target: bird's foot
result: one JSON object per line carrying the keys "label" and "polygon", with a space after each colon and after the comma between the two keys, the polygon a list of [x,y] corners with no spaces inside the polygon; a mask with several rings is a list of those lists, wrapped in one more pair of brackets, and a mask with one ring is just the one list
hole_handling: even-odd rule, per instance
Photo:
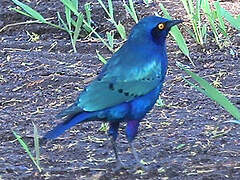
{"label": "bird's foot", "polygon": [[145,172],[149,171],[149,168],[140,162],[138,162],[134,167],[133,169],[129,170],[129,172],[133,173],[140,170],[140,171],[144,171]]}
{"label": "bird's foot", "polygon": [[140,169],[144,171],[148,171],[150,169],[142,163],[141,162],[137,162],[136,167],[135,165],[135,170],[139,170]]}
{"label": "bird's foot", "polygon": [[116,172],[122,170],[126,170],[127,168],[121,161],[117,161],[116,166],[116,167],[112,169],[115,173]]}

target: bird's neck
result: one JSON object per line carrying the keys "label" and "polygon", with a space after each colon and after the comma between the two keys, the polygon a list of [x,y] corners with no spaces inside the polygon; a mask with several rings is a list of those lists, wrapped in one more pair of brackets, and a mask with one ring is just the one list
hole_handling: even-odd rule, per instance
{"label": "bird's neck", "polygon": [[164,40],[164,43],[159,44],[159,47],[158,47],[161,59],[161,64],[162,72],[164,75],[164,77],[167,71],[168,64],[168,60],[166,47],[166,43]]}

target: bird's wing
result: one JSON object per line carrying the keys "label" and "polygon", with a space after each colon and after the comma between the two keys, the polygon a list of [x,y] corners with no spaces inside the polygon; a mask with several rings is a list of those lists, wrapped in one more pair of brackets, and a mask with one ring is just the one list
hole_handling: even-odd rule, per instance
{"label": "bird's wing", "polygon": [[92,82],[80,95],[77,102],[78,107],[86,111],[95,111],[102,110],[109,107],[117,105],[121,103],[128,102],[135,98],[146,94],[155,88],[163,81],[163,77],[160,69],[157,73],[155,68],[146,73],[142,73],[142,75],[135,78],[131,77],[129,79],[125,79],[111,80],[115,78],[107,78],[97,79]]}
{"label": "bird's wing", "polygon": [[[131,101],[135,98],[146,94],[155,88],[161,83],[162,83],[165,75],[165,64],[161,65],[161,60],[158,58],[166,58],[164,57],[159,57],[158,53],[152,53],[151,51],[143,50],[136,53],[131,53],[136,51],[132,50],[125,44],[108,62],[104,67],[98,78],[91,82],[84,90],[79,96],[76,102],[68,109],[62,112],[62,116],[67,116],[85,111],[91,112],[105,109],[122,103]],[[125,56],[127,53],[127,58]]]}
{"label": "bird's wing", "polygon": [[88,111],[90,112],[95,111],[102,110],[109,107],[117,105],[121,103],[128,102],[135,98],[146,94],[155,88],[161,83],[163,82],[163,77],[165,77],[161,75],[161,69],[156,71],[149,71],[147,74],[145,73],[140,76],[134,78],[130,77],[127,79],[111,80],[115,78],[108,78],[110,77],[105,78],[97,79],[91,82],[79,96],[76,102],[68,108],[62,111],[57,117],[64,117],[66,116],[71,118],[73,116],[84,111]]}
{"label": "bird's wing", "polygon": [[160,82],[157,79],[153,80],[144,80],[140,81],[122,82],[118,82],[114,83],[110,82],[100,82],[96,81],[86,88],[86,89],[80,96],[78,100],[78,106],[84,110],[85,111],[96,111],[104,109],[113,106],[117,105],[124,102],[128,102],[134,99],[135,98],[146,94],[155,88],[159,83]]}

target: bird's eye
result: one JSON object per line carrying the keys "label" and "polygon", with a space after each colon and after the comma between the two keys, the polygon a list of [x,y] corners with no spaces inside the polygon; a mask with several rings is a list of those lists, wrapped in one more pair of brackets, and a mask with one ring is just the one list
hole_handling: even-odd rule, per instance
{"label": "bird's eye", "polygon": [[163,30],[165,26],[163,23],[159,23],[161,24],[158,24],[158,29]]}

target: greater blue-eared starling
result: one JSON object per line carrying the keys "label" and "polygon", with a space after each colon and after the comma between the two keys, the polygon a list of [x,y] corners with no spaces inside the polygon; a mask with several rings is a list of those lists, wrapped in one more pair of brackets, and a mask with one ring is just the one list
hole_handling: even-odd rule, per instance
{"label": "greater blue-eared starling", "polygon": [[161,91],[164,80],[167,70],[168,63],[166,47],[166,38],[172,26],[173,26],[182,22],[181,20],[169,20],[161,17],[153,16],[149,16],[140,20],[132,29],[127,41],[122,46],[108,61],[104,66],[101,72],[80,94],[75,103],[57,115],[57,118],[65,118],[64,122],[58,125],[44,136],[43,139],[47,140],[56,138],[62,134],[68,129],[77,124],[90,121],[101,121],[109,123],[109,134],[113,147],[114,153],[118,164],[117,168],[123,166],[118,155],[117,147],[115,142],[118,136],[119,123],[126,123],[126,136],[138,165],[141,165],[133,144],[133,141],[137,134],[140,121],[144,118],[145,114],[150,111],[158,98]]}

